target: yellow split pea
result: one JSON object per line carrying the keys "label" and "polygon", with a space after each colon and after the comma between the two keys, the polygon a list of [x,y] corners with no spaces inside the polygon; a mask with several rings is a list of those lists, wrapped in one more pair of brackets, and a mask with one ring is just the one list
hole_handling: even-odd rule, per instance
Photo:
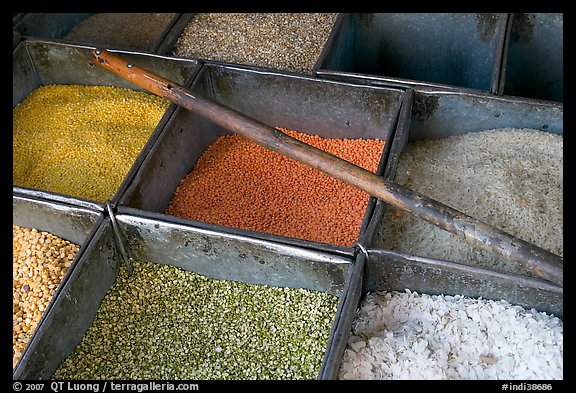
{"label": "yellow split pea", "polygon": [[13,109],[13,185],[54,192],[103,203],[114,195],[130,168],[169,106],[169,100],[143,92],[111,86],[61,85],[46,85],[37,88]]}
{"label": "yellow split pea", "polygon": [[17,364],[29,340],[56,290],[79,250],[78,246],[51,233],[31,228],[24,228],[13,224],[13,368]]}

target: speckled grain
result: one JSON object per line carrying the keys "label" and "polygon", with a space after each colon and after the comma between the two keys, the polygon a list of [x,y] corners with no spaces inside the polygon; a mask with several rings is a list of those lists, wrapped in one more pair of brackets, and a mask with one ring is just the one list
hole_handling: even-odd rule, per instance
{"label": "speckled grain", "polygon": [[337,13],[203,13],[195,16],[180,36],[173,52],[175,56],[237,63],[272,68],[300,73],[311,74],[314,65],[318,59],[337,19]]}

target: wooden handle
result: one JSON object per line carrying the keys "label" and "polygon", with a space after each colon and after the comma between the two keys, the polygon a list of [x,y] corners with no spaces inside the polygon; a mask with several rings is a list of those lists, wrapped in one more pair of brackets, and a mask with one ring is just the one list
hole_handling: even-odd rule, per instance
{"label": "wooden handle", "polygon": [[497,252],[506,258],[522,265],[537,276],[563,286],[563,259],[555,254],[515,237],[439,202],[383,178],[354,164],[298,140],[274,128],[227,107],[197,95],[177,84],[153,73],[123,60],[103,49],[96,49],[93,53],[94,61],[110,71],[157,95],[165,98],[213,122],[262,146],[314,168],[361,190],[394,206],[409,212],[416,216],[474,243],[481,248]]}

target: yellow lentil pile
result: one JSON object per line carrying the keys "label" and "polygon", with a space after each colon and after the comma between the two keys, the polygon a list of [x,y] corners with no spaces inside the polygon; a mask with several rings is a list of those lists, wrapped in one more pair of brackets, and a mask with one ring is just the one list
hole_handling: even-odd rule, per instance
{"label": "yellow lentil pile", "polygon": [[53,234],[33,228],[26,228],[13,225],[13,367],[15,367],[52,297],[79,250],[78,246]]}
{"label": "yellow lentil pile", "polygon": [[[226,135],[218,138],[199,158],[194,168],[180,183],[164,213],[200,221],[349,247],[357,241],[369,198],[368,194],[308,166],[258,145],[238,135]],[[284,133],[371,171],[376,172],[384,144],[383,140],[369,139],[334,139],[304,134],[297,131],[281,129]]]}
{"label": "yellow lentil pile", "polygon": [[169,101],[154,95],[125,88],[109,86],[63,85],[46,85],[37,88],[13,109],[13,181],[15,185],[69,195],[103,203],[114,195],[138,155],[169,106]]}

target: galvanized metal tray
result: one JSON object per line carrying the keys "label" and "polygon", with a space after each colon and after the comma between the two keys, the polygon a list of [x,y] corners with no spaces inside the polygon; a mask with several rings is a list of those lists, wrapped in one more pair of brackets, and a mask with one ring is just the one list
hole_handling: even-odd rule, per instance
{"label": "galvanized metal tray", "polygon": [[[17,105],[33,90],[40,86],[51,84],[70,84],[114,86],[128,88],[139,91],[144,90],[92,63],[91,58],[94,47],[68,44],[48,40],[30,39],[23,39],[13,51],[13,106]],[[146,66],[160,74],[165,75],[178,83],[184,84],[189,83],[195,76],[201,66],[198,62],[193,60],[172,58],[139,52],[130,52],[112,49],[111,51],[121,54],[125,58]],[[111,200],[114,203],[122,192],[160,133],[161,129],[176,108],[176,104],[171,104],[140,153],[129,172]],[[36,190],[47,194],[46,190]]]}
{"label": "galvanized metal tray", "polygon": [[171,56],[174,48],[183,31],[189,24],[196,14],[197,13],[182,13],[178,18],[174,20],[172,24],[165,33],[162,42],[155,47],[154,52],[160,55]]}
{"label": "galvanized metal tray", "polygon": [[[101,37],[94,36],[92,40],[83,42],[66,39],[66,35],[77,25],[95,13],[23,13],[13,18],[13,30],[21,35],[28,38],[58,40],[65,43],[74,44],[82,44],[99,46],[110,44],[105,42],[101,42]],[[173,47],[178,38],[178,34],[182,31],[194,15],[193,13],[176,13],[158,34],[158,38],[145,48],[139,48],[131,47],[129,43],[125,45],[112,45],[115,49],[134,50],[162,55],[166,55],[169,49]],[[114,26],[110,26],[110,29],[118,29]]]}
{"label": "galvanized metal tray", "polygon": [[19,33],[23,36],[48,39],[60,39],[66,35],[73,27],[93,13],[20,13],[13,21],[13,30]]}
{"label": "galvanized metal tray", "polygon": [[[217,62],[210,62],[205,64],[190,87],[191,91],[242,113],[273,127],[282,127],[327,138],[351,138],[380,139],[386,141],[379,165],[379,175],[387,159],[389,150],[388,142],[396,123],[403,93],[401,89],[355,86],[344,83],[320,80],[289,73],[254,67],[245,67]],[[183,108],[178,108],[167,124],[147,157],[139,168],[133,180],[119,199],[119,205],[160,213],[164,212],[181,180],[191,171],[199,157],[218,136],[231,133]],[[350,255],[351,248],[250,231],[238,230],[244,234],[274,241],[308,247],[329,249]],[[371,217],[375,199],[371,198],[365,213],[359,238],[363,243],[372,236],[364,231]]]}
{"label": "galvanized metal tray", "polygon": [[551,101],[563,102],[563,13],[513,13],[511,17],[508,30],[506,48],[503,58],[503,63],[498,92],[505,95],[518,96]]}
{"label": "galvanized metal tray", "polygon": [[13,196],[13,224],[25,228],[36,229],[40,231],[46,231],[81,247],[74,260],[54,294],[39,323],[14,370],[16,376],[17,370],[25,366],[26,360],[32,350],[30,344],[36,334],[41,330],[47,314],[52,307],[62,288],[73,273],[84,250],[85,246],[93,235],[96,228],[103,218],[102,212],[77,204],[75,200],[61,201],[56,201],[28,193],[14,191]]}
{"label": "galvanized metal tray", "polygon": [[333,339],[330,352],[325,359],[319,379],[337,379],[357,311],[366,295],[378,291],[388,292],[409,290],[431,295],[457,295],[490,300],[505,300],[513,304],[553,314],[559,318],[563,318],[563,289],[544,280],[466,266],[461,264],[427,258],[416,257],[412,255],[386,250],[368,249],[366,253],[359,253],[353,265],[353,271],[348,294],[341,308],[339,322],[332,334]]}
{"label": "galvanized metal tray", "polygon": [[[523,127],[563,134],[563,108],[561,100],[562,65],[555,60],[539,75],[550,88],[541,96],[536,95],[519,69],[529,54],[540,50],[557,60],[558,51],[547,52],[541,47],[552,41],[558,49],[558,14],[533,14],[533,19],[508,14],[486,17],[475,14],[448,17],[400,14],[342,14],[317,65],[317,79],[274,70],[215,62],[207,63],[116,49],[111,50],[206,97],[267,123],[302,131],[312,130],[324,137],[378,138],[386,141],[377,173],[392,179],[401,153],[408,141],[430,137],[438,138],[501,127]],[[371,197],[358,241],[364,250],[319,243],[193,221],[162,214],[176,186],[211,142],[228,132],[183,109],[172,105],[112,200],[126,250],[133,258],[169,264],[216,278],[271,285],[308,288],[332,293],[341,297],[318,379],[336,379],[355,313],[363,297],[369,292],[407,289],[430,294],[461,295],[507,301],[563,317],[563,289],[544,280],[472,267],[465,264],[374,248],[374,241],[386,204]],[[14,187],[13,221],[54,232],[84,244],[13,373],[13,379],[48,379],[81,339],[107,290],[114,284],[122,257],[115,240],[112,222],[102,205],[40,190]],[[90,63],[94,47],[28,37],[15,41],[13,56],[13,106],[36,87],[47,83],[109,85],[139,89],[122,79]],[[436,79],[417,72],[417,59],[439,53],[449,57],[447,47],[438,48],[441,42],[395,58],[394,68],[413,61],[412,74],[379,75],[381,69],[375,65],[383,45],[401,43],[409,53],[411,42],[402,27],[425,26],[428,31],[456,18],[461,28],[445,32],[448,43],[473,54],[483,53],[483,62],[466,61],[449,63],[436,69]],[[528,49],[519,32],[515,43],[511,21],[534,27],[528,43],[539,48]],[[399,23],[388,38],[377,38],[368,27],[383,32],[390,22]],[[466,69],[470,79],[454,77],[453,71]],[[520,94],[531,98],[511,97]]]}
{"label": "galvanized metal tray", "polygon": [[[338,325],[333,334],[331,350],[324,362],[320,379],[337,379],[356,313],[366,294],[377,291],[400,291],[409,290],[432,295],[457,295],[496,300],[505,300],[514,304],[563,317],[563,288],[546,280],[471,266],[464,261],[449,261],[414,255],[408,252],[381,249],[374,238],[356,254],[350,288],[341,312]],[[475,93],[426,87],[407,91],[393,140],[390,154],[384,174],[385,178],[393,180],[400,155],[408,142],[428,138],[444,138],[465,133],[505,127],[530,128],[558,134],[563,134],[563,104],[523,98],[495,96],[489,93]],[[376,205],[373,218],[367,232],[378,233],[379,227],[387,224],[382,219],[383,211],[392,207],[379,199]]]}
{"label": "galvanized metal tray", "polygon": [[[411,99],[406,99],[392,143],[390,156],[383,177],[394,181],[397,166],[403,150],[409,142],[424,139],[440,139],[463,134],[503,128],[522,128],[533,129],[556,134],[563,134],[563,107],[561,103],[523,98],[503,96],[494,96],[488,93],[476,93],[443,91],[430,88],[407,92]],[[382,217],[384,210],[393,208],[380,200],[375,209],[374,217]],[[381,247],[374,242],[369,245],[376,248]],[[379,226],[384,226],[388,224],[382,220]],[[454,261],[467,264],[469,261]],[[410,250],[395,250],[403,252],[410,252]],[[428,255],[418,255],[422,257],[428,257]],[[457,188],[453,192],[460,192]]]}
{"label": "galvanized metal tray", "polygon": [[432,86],[464,90],[468,89],[497,92],[508,18],[508,14],[466,13],[341,13],[320,57],[314,67],[314,74],[318,77],[344,81],[354,79],[356,83],[407,87]]}
{"label": "galvanized metal tray", "polygon": [[[114,216],[108,215],[101,223],[79,260],[78,264],[54,301],[54,305],[46,315],[42,325],[29,344],[30,348],[14,375],[14,379],[49,379],[58,367],[81,340],[86,330],[90,326],[103,298],[116,279],[123,259],[114,230],[116,225],[127,255],[137,260],[147,261],[174,266],[213,278],[282,287],[301,288],[330,293],[340,298],[338,310],[332,325],[332,331],[336,328],[342,305],[350,284],[352,258],[243,236],[231,233],[193,226],[177,218],[171,219],[155,213],[150,213],[135,209],[120,207]],[[331,344],[330,339],[326,344],[328,349]]]}

